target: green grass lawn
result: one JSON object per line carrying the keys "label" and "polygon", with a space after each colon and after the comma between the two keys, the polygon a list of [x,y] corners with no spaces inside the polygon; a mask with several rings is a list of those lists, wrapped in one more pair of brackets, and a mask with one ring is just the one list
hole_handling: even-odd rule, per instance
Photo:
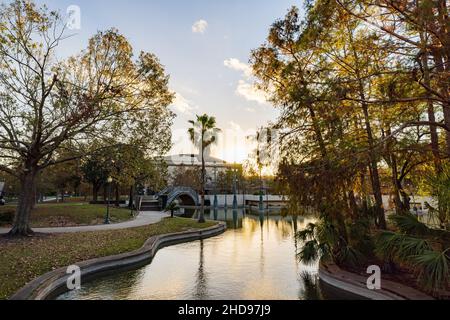
{"label": "green grass lawn", "polygon": [[6,299],[27,283],[37,277],[52,270],[86,260],[129,252],[140,248],[149,237],[156,235],[177,232],[193,229],[205,228],[215,225],[215,222],[208,222],[201,224],[192,219],[174,218],[167,218],[159,223],[143,227],[120,230],[67,234],[40,235],[30,238],[10,239],[6,237],[0,237],[0,299]]}
{"label": "green grass lawn", "polygon": [[[57,203],[53,204],[40,204],[32,211],[31,218],[31,227],[61,227],[102,224],[104,220],[106,209],[106,205],[94,205],[83,203]],[[111,222],[116,223],[132,219],[130,210],[126,208],[118,208],[111,206],[110,208]],[[7,226],[5,215],[9,213],[13,214],[15,210],[15,206],[11,205],[0,207],[0,214],[3,218],[0,219],[0,225]]]}

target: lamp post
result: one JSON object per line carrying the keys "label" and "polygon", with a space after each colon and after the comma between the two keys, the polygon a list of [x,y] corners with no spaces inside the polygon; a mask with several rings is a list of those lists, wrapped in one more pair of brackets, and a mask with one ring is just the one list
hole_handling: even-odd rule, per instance
{"label": "lamp post", "polygon": [[242,176],[241,179],[242,191],[243,207],[243,212],[244,214],[246,213],[245,209],[246,211],[246,184],[245,177]]}
{"label": "lamp post", "polygon": [[233,173],[234,171],[233,178],[233,209],[236,210],[238,205],[237,202],[237,180],[237,168],[235,163],[234,166]]}
{"label": "lamp post", "polygon": [[109,176],[107,179],[108,188],[108,192],[107,207],[106,214],[104,222],[104,224],[110,224],[110,213],[109,208],[110,204],[111,192],[111,184],[113,180],[112,177]]}
{"label": "lamp post", "polygon": [[228,206],[227,200],[228,196],[228,192],[229,190],[227,187],[226,189],[226,193],[224,199],[224,206],[227,210]]}
{"label": "lamp post", "polygon": [[262,211],[264,210],[263,199],[263,186],[262,175],[262,171],[261,166],[259,170],[260,172],[260,184],[259,201],[259,210]]}
{"label": "lamp post", "polygon": [[213,204],[214,210],[217,210],[218,205],[217,188],[217,166],[215,160],[214,162],[214,166],[213,170],[214,172],[214,197]]}
{"label": "lamp post", "polygon": [[134,214],[135,209],[137,212],[138,208],[137,207],[139,196],[138,186],[137,179],[138,178],[134,177],[134,182],[133,184],[131,196],[131,200],[129,204],[131,212],[131,216],[134,217],[135,217],[135,212]]}

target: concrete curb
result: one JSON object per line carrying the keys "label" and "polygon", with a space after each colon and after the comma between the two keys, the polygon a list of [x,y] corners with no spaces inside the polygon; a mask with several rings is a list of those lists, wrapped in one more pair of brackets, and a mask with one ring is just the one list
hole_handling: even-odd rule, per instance
{"label": "concrete curb", "polygon": [[[177,233],[154,236],[148,239],[140,249],[127,253],[84,261],[77,264],[81,270],[81,282],[85,283],[95,278],[115,272],[135,269],[150,263],[159,249],[172,245],[187,242],[214,237],[226,231],[226,224],[221,222],[215,226],[201,230],[188,231]],[[9,300],[40,300],[53,299],[67,291],[67,280],[70,275],[66,273],[68,267],[63,267],[45,274],[33,280],[18,291]]]}
{"label": "concrete curb", "polygon": [[366,284],[367,278],[357,274],[340,269],[337,265],[320,263],[319,270],[319,278],[325,283],[330,286],[350,293],[356,296],[372,300],[434,300],[434,298],[413,288],[388,280],[381,279],[381,285],[382,289],[378,290],[369,290]]}

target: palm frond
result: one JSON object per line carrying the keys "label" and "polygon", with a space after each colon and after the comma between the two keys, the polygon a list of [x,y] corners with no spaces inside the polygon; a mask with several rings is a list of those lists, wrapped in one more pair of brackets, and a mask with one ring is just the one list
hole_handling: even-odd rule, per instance
{"label": "palm frond", "polygon": [[309,223],[306,228],[298,232],[296,236],[299,240],[304,241],[314,240],[315,234],[316,225],[312,223]]}
{"label": "palm frond", "polygon": [[216,123],[216,118],[212,116],[210,117],[208,117],[206,123],[205,122],[205,127],[208,129],[213,129],[215,127]]}
{"label": "palm frond", "polygon": [[194,128],[189,128],[188,131],[189,137],[192,143],[195,143],[195,132]]}
{"label": "palm frond", "polygon": [[213,144],[217,141],[216,133],[220,131],[220,128],[215,128],[216,122],[215,117],[210,117],[206,114],[196,116],[196,121],[192,120],[188,121],[192,126],[188,131],[189,137],[192,143],[197,144],[198,142],[199,147],[205,149],[209,146]]}
{"label": "palm frond", "polygon": [[323,298],[320,288],[319,284],[319,280],[318,276],[305,271],[300,272],[300,277],[303,283],[303,289],[302,287],[303,296],[308,300],[322,300]]}
{"label": "palm frond", "polygon": [[338,242],[340,237],[338,232],[334,225],[331,223],[327,221],[322,221],[322,223],[318,224],[317,227],[317,238],[320,243],[327,243],[331,246],[335,246]]}
{"label": "palm frond", "polygon": [[305,264],[310,265],[314,263],[319,259],[320,255],[320,249],[317,242],[318,241],[312,240],[305,242],[303,246],[297,255],[298,259]]}
{"label": "palm frond", "polygon": [[362,219],[352,223],[348,227],[349,244],[353,247],[366,256],[372,256],[374,249],[374,240],[371,234],[371,225],[369,219]]}
{"label": "palm frond", "polygon": [[417,217],[409,213],[405,214],[397,215],[391,215],[390,219],[400,230],[400,231],[409,235],[426,235],[430,234],[430,229],[423,223],[419,221]]}
{"label": "palm frond", "polygon": [[216,138],[217,137],[213,136],[209,139],[204,141],[204,149],[205,149],[211,145],[215,143],[216,139]]}
{"label": "palm frond", "polygon": [[421,285],[425,288],[432,291],[437,291],[441,289],[445,289],[449,286],[450,272],[449,263],[450,265],[450,258],[448,254],[450,247],[448,249],[442,252],[431,250],[425,252],[420,255],[415,256],[414,260],[416,264],[416,267],[419,271],[419,275],[418,280]]}
{"label": "palm frond", "polygon": [[450,230],[450,166],[448,163],[442,167],[443,171],[439,174],[435,174],[427,176],[427,184],[430,189],[431,194],[438,204],[437,208],[432,207],[428,202],[426,205],[429,209],[430,214],[432,214],[437,217],[439,222],[442,229],[446,230]]}
{"label": "palm frond", "polygon": [[363,264],[366,260],[363,254],[356,249],[348,245],[347,245],[339,249],[336,259],[342,264],[353,267],[357,267],[363,265]]}
{"label": "palm frond", "polygon": [[173,210],[176,211],[174,210],[178,210],[180,209],[179,205],[175,202],[171,202],[165,209],[165,212],[169,212]]}
{"label": "palm frond", "polygon": [[319,251],[320,257],[322,261],[327,261],[332,260],[332,256],[331,247],[326,243],[322,243],[317,247],[319,247]]}
{"label": "palm frond", "polygon": [[375,246],[375,250],[377,254],[387,261],[392,261],[411,262],[414,256],[420,255],[427,251],[432,249],[431,245],[426,240],[398,233],[387,231],[383,231],[376,237]]}

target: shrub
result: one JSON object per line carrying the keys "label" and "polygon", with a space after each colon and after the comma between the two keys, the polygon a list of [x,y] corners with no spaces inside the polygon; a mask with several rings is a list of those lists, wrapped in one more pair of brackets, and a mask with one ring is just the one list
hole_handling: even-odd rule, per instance
{"label": "shrub", "polygon": [[6,209],[0,210],[0,224],[8,224],[13,222],[15,211],[12,207],[11,209]]}

